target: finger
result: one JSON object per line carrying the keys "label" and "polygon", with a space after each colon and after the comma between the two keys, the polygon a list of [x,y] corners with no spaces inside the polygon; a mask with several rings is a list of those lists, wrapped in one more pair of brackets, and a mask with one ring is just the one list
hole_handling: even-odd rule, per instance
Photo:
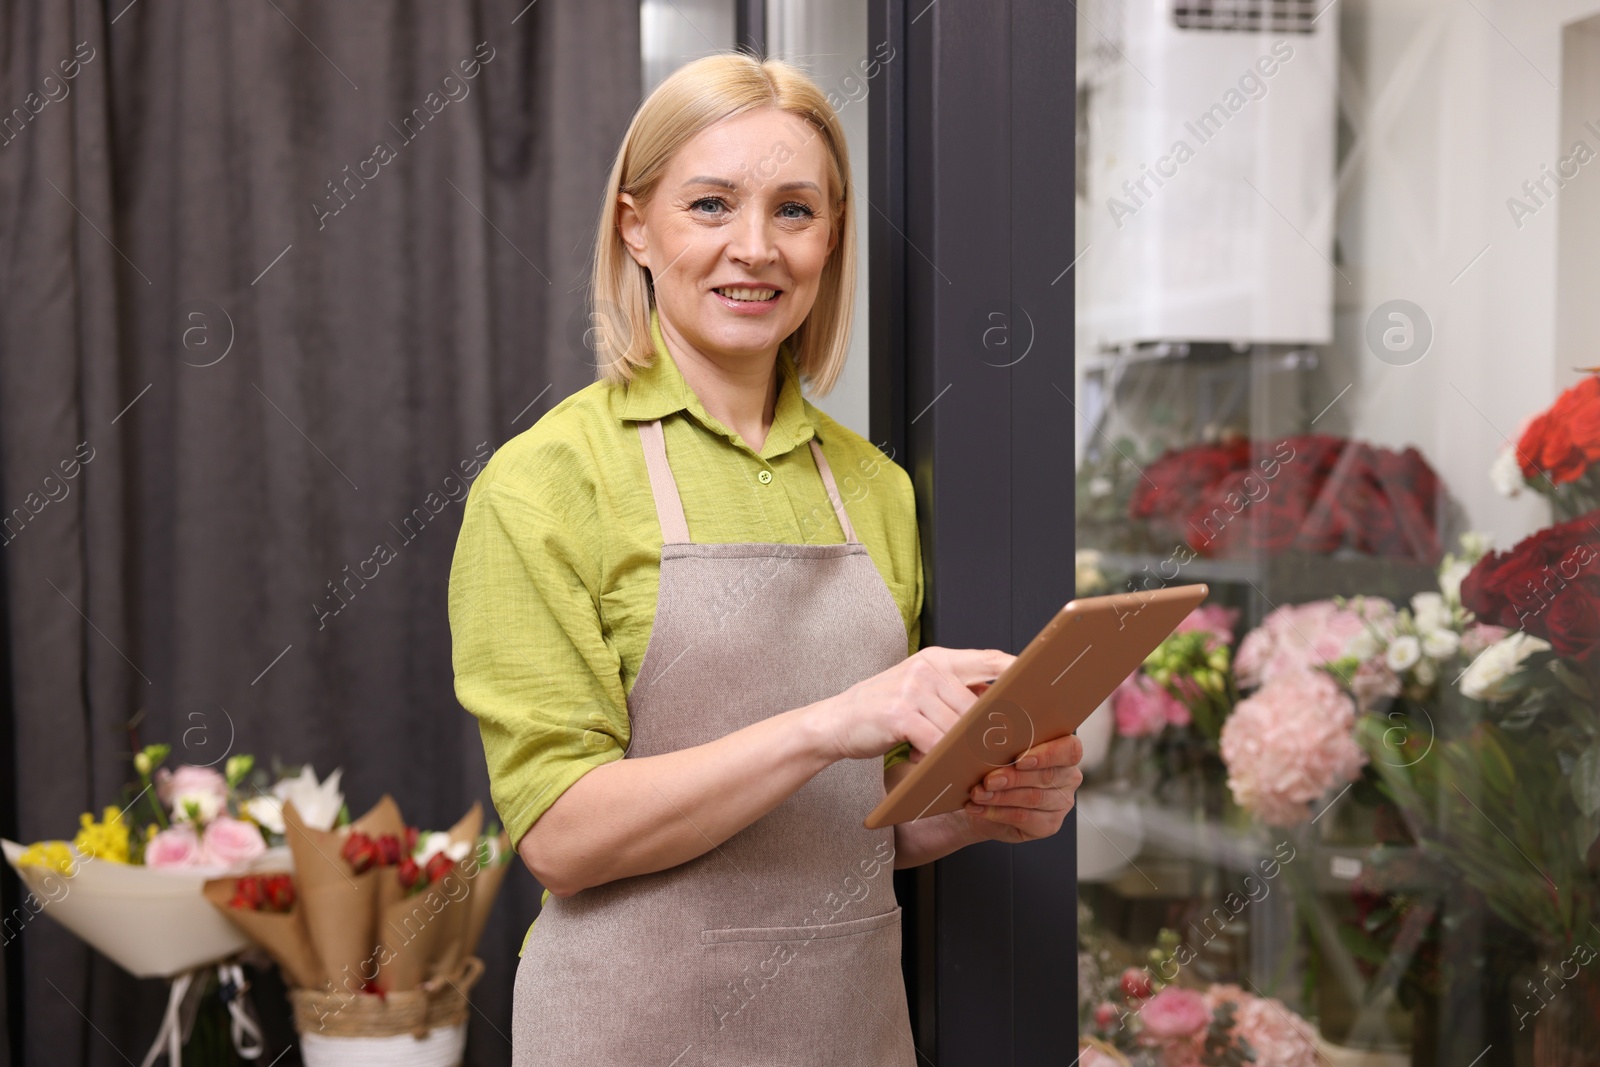
{"label": "finger", "polygon": [[974,802],[984,806],[1025,808],[1049,811],[1065,811],[1073,802],[1076,786],[1066,787],[1020,787],[992,792],[979,789],[975,790],[971,798]]}
{"label": "finger", "polygon": [[1031,748],[1022,753],[1014,763],[1018,771],[1027,771],[1049,766],[1073,766],[1081,761],[1083,754],[1082,743],[1075,734],[1059,738]]}
{"label": "finger", "polygon": [[987,682],[998,678],[1015,660],[1016,656],[998,649],[953,649],[935,646],[926,650],[930,659],[955,678],[960,685],[965,686],[975,682]]}
{"label": "finger", "polygon": [[1077,766],[1069,765],[1050,766],[1034,771],[1020,771],[1012,767],[996,768],[985,775],[977,787],[989,791],[998,791],[1009,788],[1029,787],[1044,788],[1075,786],[1082,782],[1082,773]]}
{"label": "finger", "polygon": [[1058,832],[1065,819],[1065,812],[1013,807],[980,806],[969,803],[964,810],[982,824],[989,824],[1012,831],[1022,839],[1038,839],[1050,836]]}

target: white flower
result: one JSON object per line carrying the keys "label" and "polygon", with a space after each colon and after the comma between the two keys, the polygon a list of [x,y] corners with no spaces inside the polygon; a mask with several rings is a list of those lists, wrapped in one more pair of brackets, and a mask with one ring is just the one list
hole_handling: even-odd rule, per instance
{"label": "white flower", "polygon": [[1507,497],[1513,498],[1519,495],[1526,484],[1514,446],[1508,445],[1499,453],[1489,469],[1489,478],[1498,492]]}
{"label": "white flower", "polygon": [[1397,674],[1403,674],[1417,664],[1422,655],[1419,640],[1413,635],[1402,635],[1395,638],[1389,645],[1385,653],[1385,664]]}
{"label": "white flower", "polygon": [[1439,630],[1451,628],[1453,612],[1442,594],[1434,592],[1423,592],[1413,596],[1411,603],[1415,625],[1419,634],[1425,636]]}
{"label": "white flower", "polygon": [[449,834],[442,832],[431,832],[420,836],[414,854],[414,859],[419,866],[425,866],[434,855],[444,853],[453,861],[460,862],[465,859],[471,847],[467,842],[452,842]]}
{"label": "white flower", "polygon": [[173,793],[170,801],[173,820],[180,822],[193,821],[201,824],[208,823],[224,809],[224,800],[213,790],[198,790],[190,792]]}
{"label": "white flower", "polygon": [[1493,702],[1512,695],[1512,690],[1505,685],[1506,681],[1519,670],[1521,663],[1534,653],[1551,649],[1548,643],[1518,630],[1485,649],[1463,673],[1460,683],[1461,692],[1469,698]]}
{"label": "white flower", "polygon": [[309,829],[331,830],[345,801],[339,787],[342,769],[337,769],[319,784],[312,766],[307,763],[298,776],[281,778],[273,787],[271,795],[259,794],[244,804],[245,814],[274,834],[284,834],[286,829],[282,811],[284,803],[292,801],[301,819]]}
{"label": "white flower", "polygon": [[1111,494],[1114,487],[1111,479],[1104,476],[1096,476],[1090,480],[1088,487],[1091,497],[1100,498]]}
{"label": "white flower", "polygon": [[1438,629],[1426,634],[1421,641],[1422,652],[1431,659],[1440,661],[1448,659],[1459,650],[1461,642],[1460,635],[1450,629]]}
{"label": "white flower", "polygon": [[1420,658],[1412,670],[1412,677],[1420,686],[1431,686],[1438,679],[1438,669],[1435,661],[1427,658]]}
{"label": "white flower", "polygon": [[1378,637],[1369,629],[1363,629],[1349,639],[1344,653],[1345,657],[1353,657],[1362,661],[1367,661],[1378,655],[1381,650],[1381,644]]}
{"label": "white flower", "polygon": [[1459,541],[1464,559],[1470,563],[1475,562],[1480,559],[1492,549],[1494,537],[1492,533],[1481,531],[1468,531],[1460,534]]}
{"label": "white flower", "polygon": [[1460,588],[1462,581],[1472,568],[1473,564],[1463,559],[1451,559],[1441,569],[1439,575],[1439,584],[1442,596],[1450,605],[1460,605]]}

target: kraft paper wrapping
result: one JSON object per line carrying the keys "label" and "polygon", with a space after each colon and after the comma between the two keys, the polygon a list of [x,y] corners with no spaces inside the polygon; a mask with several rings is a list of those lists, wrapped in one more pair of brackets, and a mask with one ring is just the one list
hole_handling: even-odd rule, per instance
{"label": "kraft paper wrapping", "polygon": [[473,874],[469,880],[470,890],[468,913],[461,941],[461,958],[468,959],[474,957],[500,887],[515,857],[504,859],[510,852],[510,838],[503,830],[497,841],[497,858],[488,866],[479,865],[476,855],[470,858],[468,868]]}
{"label": "kraft paper wrapping", "polygon": [[306,826],[290,801],[283,809],[287,841],[294,857],[298,896],[315,953],[321,963],[325,978],[354,992],[375,975],[373,958],[376,909],[377,869],[357,875],[341,854],[343,835],[337,831],[320,831]]}
{"label": "kraft paper wrapping", "polygon": [[[363,833],[375,839],[387,835],[396,836],[403,844],[406,836],[406,826],[398,805],[390,795],[385,794],[368,812],[351,823],[350,831]],[[375,916],[384,916],[392,906],[404,896],[404,890],[400,885],[397,868],[393,866],[375,868],[376,893]]]}
{"label": "kraft paper wrapping", "polygon": [[304,909],[298,900],[289,913],[259,912],[230,906],[239,878],[229,877],[206,881],[202,893],[228,920],[269,955],[280,967],[288,984],[294,988],[321,989],[326,979],[305,925]]}
{"label": "kraft paper wrapping", "polygon": [[[378,933],[380,943],[377,985],[386,993],[414,989],[433,974],[451,972],[464,957],[462,946],[470,909],[470,888],[459,869],[453,869],[448,875],[415,894],[388,903],[382,910]],[[482,804],[476,803],[448,832],[452,844],[465,843],[472,850],[482,826]]]}

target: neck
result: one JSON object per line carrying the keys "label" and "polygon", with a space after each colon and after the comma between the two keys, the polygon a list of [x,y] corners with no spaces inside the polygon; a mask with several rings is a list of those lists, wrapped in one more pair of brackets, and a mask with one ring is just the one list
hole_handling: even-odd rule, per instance
{"label": "neck", "polygon": [[734,431],[753,450],[759,453],[774,420],[779,380],[777,361],[778,348],[758,356],[721,357],[706,353],[687,343],[668,322],[659,320],[661,332],[678,369],[709,415]]}

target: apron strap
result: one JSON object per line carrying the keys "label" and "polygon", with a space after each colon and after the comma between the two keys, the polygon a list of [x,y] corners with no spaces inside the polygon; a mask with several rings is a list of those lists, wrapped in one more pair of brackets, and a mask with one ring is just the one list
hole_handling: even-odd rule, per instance
{"label": "apron strap", "polygon": [[821,448],[814,435],[809,442],[814,458],[823,480],[831,503],[835,511],[846,541],[853,543],[857,540],[854,530],[843,504],[841,495],[838,490],[834,476]]}
{"label": "apron strap", "polygon": [[[647,422],[636,423],[641,437],[653,496],[665,544],[690,543],[690,538],[686,518],[676,481],[667,458],[662,424],[660,418]],[[846,511],[831,468],[814,435],[808,442],[828,496],[847,542],[854,543],[857,539],[853,526]]]}
{"label": "apron strap", "polygon": [[636,423],[641,437],[652,491],[665,544],[689,543],[690,536],[678,488],[667,459],[662,424],[659,418],[649,422]]}

